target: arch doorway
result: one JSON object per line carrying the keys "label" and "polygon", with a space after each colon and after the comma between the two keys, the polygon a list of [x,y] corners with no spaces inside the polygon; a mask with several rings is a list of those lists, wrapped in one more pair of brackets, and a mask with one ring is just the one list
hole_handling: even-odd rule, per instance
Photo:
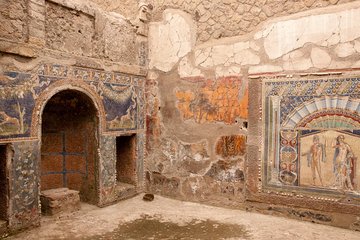
{"label": "arch doorway", "polygon": [[43,111],[42,119],[41,150],[41,191],[58,188],[67,188],[79,191],[81,201],[97,204],[97,182],[96,175],[98,140],[98,129],[99,121],[96,108],[90,98],[85,94],[79,91],[71,90],[64,90],[54,95],[47,103]]}

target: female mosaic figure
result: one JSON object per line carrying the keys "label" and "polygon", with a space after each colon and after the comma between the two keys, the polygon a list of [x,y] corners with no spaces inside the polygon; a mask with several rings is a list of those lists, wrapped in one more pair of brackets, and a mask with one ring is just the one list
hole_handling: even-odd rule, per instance
{"label": "female mosaic figure", "polygon": [[354,162],[355,160],[353,152],[351,149],[350,145],[345,142],[345,135],[339,135],[336,139],[332,146],[335,150],[333,162],[334,163],[335,183],[335,187],[339,188],[344,189],[354,190],[353,186],[352,171],[354,171]]}

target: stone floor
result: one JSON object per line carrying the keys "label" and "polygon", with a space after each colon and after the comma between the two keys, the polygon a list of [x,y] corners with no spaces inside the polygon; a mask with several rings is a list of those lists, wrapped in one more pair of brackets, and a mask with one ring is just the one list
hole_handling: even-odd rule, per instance
{"label": "stone floor", "polygon": [[335,239],[360,240],[360,232],[353,231],[305,222],[237,210],[226,209],[193,203],[179,201],[156,196],[153,202],[144,202],[141,195],[105,208],[100,208],[82,203],[82,209],[78,212],[56,217],[42,217],[42,224],[40,228],[30,230],[8,238],[13,240],[18,239],[112,239],[280,239],[307,239],[311,240],[322,239]]}

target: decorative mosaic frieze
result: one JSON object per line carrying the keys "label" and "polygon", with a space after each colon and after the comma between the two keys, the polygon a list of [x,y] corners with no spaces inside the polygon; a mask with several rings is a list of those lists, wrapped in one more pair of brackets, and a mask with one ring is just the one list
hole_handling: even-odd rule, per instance
{"label": "decorative mosaic frieze", "polygon": [[32,124],[33,111],[36,103],[43,92],[51,87],[55,83],[61,80],[66,81],[74,81],[79,80],[89,85],[97,94],[104,107],[105,111],[106,126],[105,132],[134,130],[144,128],[144,122],[143,118],[144,110],[144,91],[145,77],[116,72],[110,72],[94,69],[90,69],[78,67],[53,64],[43,64],[38,67],[36,73],[6,72],[0,76],[1,81],[0,86],[0,139],[17,138],[29,137]]}

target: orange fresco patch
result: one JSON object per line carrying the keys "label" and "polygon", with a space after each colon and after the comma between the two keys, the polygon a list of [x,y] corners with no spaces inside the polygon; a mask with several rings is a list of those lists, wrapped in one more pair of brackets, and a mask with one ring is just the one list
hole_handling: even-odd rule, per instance
{"label": "orange fresco patch", "polygon": [[239,114],[241,118],[247,119],[248,117],[248,97],[249,99],[248,93],[248,89],[246,89],[245,93],[241,101],[240,100]]}
{"label": "orange fresco patch", "polygon": [[178,101],[177,106],[184,120],[193,119],[198,123],[211,122],[224,122],[228,124],[234,123],[236,118],[248,119],[248,89],[242,96],[241,87],[242,86],[240,78],[236,77],[226,77],[218,80],[214,83],[210,80],[206,80],[203,87],[199,88],[197,92],[193,92],[188,90],[184,91],[177,91],[175,95]]}

